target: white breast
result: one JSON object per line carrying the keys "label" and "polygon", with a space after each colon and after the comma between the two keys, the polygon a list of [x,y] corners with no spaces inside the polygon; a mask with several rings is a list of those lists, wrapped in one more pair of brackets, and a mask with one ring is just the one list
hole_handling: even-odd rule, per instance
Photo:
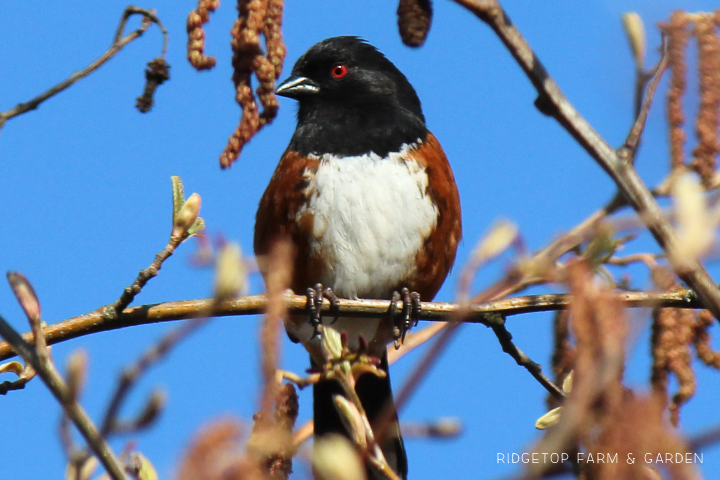
{"label": "white breast", "polygon": [[[324,287],[331,287],[338,296],[344,298],[386,298],[390,289],[402,287],[404,282],[416,271],[415,261],[424,241],[437,224],[438,209],[426,193],[428,178],[424,168],[406,154],[414,146],[404,146],[400,151],[383,158],[374,154],[340,158],[330,155],[323,155],[315,175],[307,175],[310,197],[306,208],[298,212],[298,220],[308,213],[314,216],[313,233],[310,242],[311,255],[323,258],[329,267],[324,269],[321,281]],[[378,356],[392,336],[391,323],[380,319],[322,318],[324,323],[341,332],[348,332],[351,347],[357,347],[359,334],[371,343],[371,351]],[[319,345],[312,337],[312,330],[307,320],[290,327],[312,354],[319,355]]]}
{"label": "white breast", "polygon": [[437,224],[438,209],[426,193],[428,179],[425,170],[405,154],[411,147],[404,146],[399,153],[392,153],[386,159],[374,154],[340,158],[324,154],[309,189],[312,193],[307,208],[314,216],[313,237],[310,244],[312,253],[326,259],[329,265],[322,280],[324,286],[331,287],[338,296],[346,298],[376,298],[387,295],[388,289],[403,283],[415,271],[415,259],[425,239]]}

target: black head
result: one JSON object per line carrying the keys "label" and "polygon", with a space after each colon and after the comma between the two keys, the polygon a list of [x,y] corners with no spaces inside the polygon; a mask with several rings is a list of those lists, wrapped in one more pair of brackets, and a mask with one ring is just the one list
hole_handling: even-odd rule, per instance
{"label": "black head", "polygon": [[383,156],[392,151],[397,151],[401,145],[424,139],[427,132],[420,102],[415,91],[404,75],[377,49],[363,40],[351,35],[326,39],[314,45],[296,62],[290,77],[277,88],[276,94],[299,100],[298,127],[289,147],[304,154],[316,154],[359,155],[371,152]]}

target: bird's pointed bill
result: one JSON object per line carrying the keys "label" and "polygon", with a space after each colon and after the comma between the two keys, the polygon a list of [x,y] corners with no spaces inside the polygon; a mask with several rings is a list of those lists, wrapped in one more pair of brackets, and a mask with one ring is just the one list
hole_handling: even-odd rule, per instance
{"label": "bird's pointed bill", "polygon": [[321,90],[318,85],[307,77],[297,76],[292,76],[280,84],[277,88],[275,92],[278,95],[290,98],[297,98],[304,95],[317,93]]}

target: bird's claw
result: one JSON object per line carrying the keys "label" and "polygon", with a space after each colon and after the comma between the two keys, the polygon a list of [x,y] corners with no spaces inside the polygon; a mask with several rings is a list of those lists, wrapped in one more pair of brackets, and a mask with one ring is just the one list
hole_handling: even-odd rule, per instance
{"label": "bird's claw", "polygon": [[[404,288],[399,292],[393,292],[392,300],[390,305],[389,314],[393,322],[393,335],[395,348],[397,349],[404,343],[405,337],[410,328],[417,325],[421,312],[420,301],[421,301],[420,294],[416,292],[411,292],[408,288]],[[400,299],[403,302],[401,319],[396,319],[396,304]]]}
{"label": "bird's claw", "polygon": [[338,319],[337,313],[339,310],[340,304],[340,300],[331,288],[329,287],[323,290],[323,295],[330,303],[330,311],[336,313],[335,317],[331,323],[335,323]]}
{"label": "bird's claw", "polygon": [[[329,300],[331,310],[338,310],[340,303],[339,299],[330,287],[323,289],[322,284],[318,283],[314,287],[308,288],[306,293],[307,297],[307,306],[310,317],[309,322],[313,329],[313,338],[319,337],[320,333],[319,325],[321,325],[322,309],[323,299],[326,298]],[[333,321],[333,322],[337,320],[337,315]]]}
{"label": "bird's claw", "polygon": [[323,298],[322,291],[322,285],[318,284],[314,287],[308,288],[306,292],[307,298],[307,306],[309,313],[309,322],[313,330],[313,338],[318,337],[320,333],[319,327],[321,324],[321,311]]}

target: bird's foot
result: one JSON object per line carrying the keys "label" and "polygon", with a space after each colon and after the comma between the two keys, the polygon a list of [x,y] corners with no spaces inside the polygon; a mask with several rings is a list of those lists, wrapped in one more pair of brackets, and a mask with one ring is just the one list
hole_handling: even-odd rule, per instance
{"label": "bird's foot", "polygon": [[[405,337],[410,328],[417,325],[421,311],[420,302],[421,301],[420,294],[416,292],[411,292],[408,288],[404,288],[399,292],[393,292],[389,313],[393,323],[393,335],[395,348],[397,349],[404,343]],[[400,299],[403,303],[401,318],[396,318],[396,304]]]}
{"label": "bird's foot", "polygon": [[[308,288],[306,293],[307,297],[307,306],[310,318],[309,320],[310,324],[313,328],[313,338],[318,337],[320,333],[318,328],[321,324],[321,314],[323,299],[327,298],[330,303],[330,309],[336,311],[339,307],[339,299],[330,287],[323,289],[322,284],[318,283],[314,287]],[[337,320],[337,315],[333,322]]]}

